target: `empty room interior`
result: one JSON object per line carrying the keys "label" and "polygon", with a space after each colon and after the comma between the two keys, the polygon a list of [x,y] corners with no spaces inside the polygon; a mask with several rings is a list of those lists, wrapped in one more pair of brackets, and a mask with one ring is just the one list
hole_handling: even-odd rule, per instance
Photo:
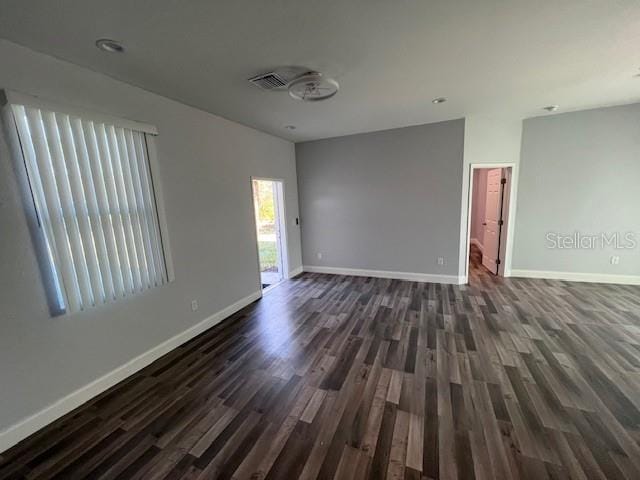
{"label": "empty room interior", "polygon": [[370,479],[640,479],[640,3],[636,1],[359,0],[193,1],[0,0],[0,479],[204,479],[255,480]]}

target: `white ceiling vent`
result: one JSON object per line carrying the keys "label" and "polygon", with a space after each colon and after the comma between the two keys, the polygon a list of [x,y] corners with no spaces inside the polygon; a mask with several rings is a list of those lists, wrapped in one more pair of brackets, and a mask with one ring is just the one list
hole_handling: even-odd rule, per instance
{"label": "white ceiling vent", "polygon": [[277,91],[287,90],[292,98],[308,102],[320,101],[330,98],[336,94],[339,88],[338,84],[335,80],[325,77],[320,73],[301,66],[289,66],[285,67],[279,67],[270,72],[258,75],[249,79],[250,83],[264,90]]}
{"label": "white ceiling vent", "polygon": [[286,87],[287,81],[278,75],[274,72],[267,73],[256,76],[249,79],[249,82],[265,90],[269,90],[280,89]]}

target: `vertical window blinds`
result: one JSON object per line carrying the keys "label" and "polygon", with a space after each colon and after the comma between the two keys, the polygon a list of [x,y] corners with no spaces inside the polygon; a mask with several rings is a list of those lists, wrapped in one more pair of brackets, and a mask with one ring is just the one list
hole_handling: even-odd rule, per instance
{"label": "vertical window blinds", "polygon": [[11,105],[38,220],[46,245],[46,256],[52,270],[60,311],[75,312],[161,285],[168,280],[145,133],[112,124],[84,119],[77,116],[21,105]]}

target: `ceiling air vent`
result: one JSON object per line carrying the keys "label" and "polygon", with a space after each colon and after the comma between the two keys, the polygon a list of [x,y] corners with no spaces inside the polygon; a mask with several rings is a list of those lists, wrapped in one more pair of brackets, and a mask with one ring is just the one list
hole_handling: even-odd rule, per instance
{"label": "ceiling air vent", "polygon": [[269,90],[280,89],[286,87],[287,83],[284,79],[275,73],[271,72],[269,73],[263,74],[250,78],[249,82],[265,90]]}

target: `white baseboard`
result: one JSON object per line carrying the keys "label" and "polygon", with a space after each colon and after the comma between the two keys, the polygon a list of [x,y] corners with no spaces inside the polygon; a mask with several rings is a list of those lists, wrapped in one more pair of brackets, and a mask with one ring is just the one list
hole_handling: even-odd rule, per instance
{"label": "white baseboard", "polygon": [[313,266],[304,265],[302,269],[306,272],[333,274],[339,275],[358,276],[404,280],[420,282],[424,282],[450,284],[463,284],[463,278],[455,275],[445,275],[390,271],[344,268],[335,267]]}
{"label": "white baseboard", "polygon": [[302,266],[299,267],[290,271],[288,275],[288,278],[292,278],[300,274],[304,271]]}
{"label": "white baseboard", "polygon": [[471,238],[470,240],[470,244],[477,246],[482,253],[483,253],[484,248],[482,243],[477,239],[475,238]]}
{"label": "white baseboard", "polygon": [[640,285],[640,276],[630,275],[604,274],[549,271],[512,269],[510,273],[510,277],[521,277],[541,279],[546,279],[570,281],[596,283],[635,285]]}
{"label": "white baseboard", "polygon": [[223,320],[261,297],[261,291],[257,291],[241,299],[220,311],[210,316],[193,326],[129,361],[121,366],[64,397],[40,411],[28,417],[0,432],[0,453],[64,415],[83,404],[150,364],[157,359],[222,321]]}

